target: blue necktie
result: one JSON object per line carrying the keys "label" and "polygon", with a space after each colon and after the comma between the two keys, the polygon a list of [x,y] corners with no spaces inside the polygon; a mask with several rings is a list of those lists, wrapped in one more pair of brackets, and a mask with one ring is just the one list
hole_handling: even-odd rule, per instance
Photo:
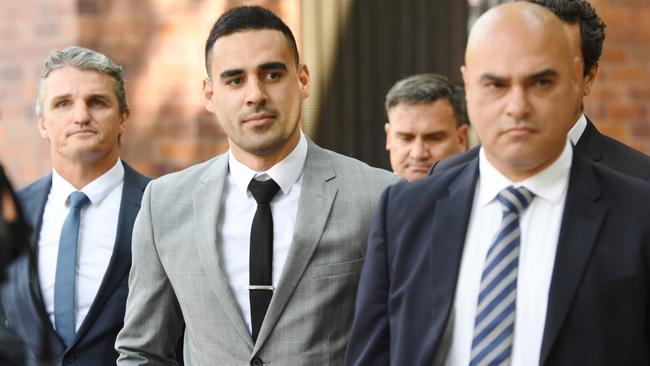
{"label": "blue necktie", "polygon": [[62,228],[58,251],[55,282],[54,301],[55,329],[67,347],[72,343],[75,335],[75,284],[80,215],[82,207],[90,202],[87,196],[81,192],[73,192],[69,197],[70,209]]}
{"label": "blue necktie", "polygon": [[534,197],[533,193],[522,187],[516,189],[511,186],[498,193],[497,198],[502,206],[503,211],[501,225],[496,237],[487,254],[481,279],[473,336],[470,366],[510,365],[511,360],[515,320],[517,279],[520,239],[519,217],[528,206]]}

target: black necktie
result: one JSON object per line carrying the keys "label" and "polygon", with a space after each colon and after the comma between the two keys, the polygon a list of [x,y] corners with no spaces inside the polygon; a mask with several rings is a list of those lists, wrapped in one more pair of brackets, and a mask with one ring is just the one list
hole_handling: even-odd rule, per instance
{"label": "black necktie", "polygon": [[257,207],[252,224],[250,240],[249,272],[250,276],[249,283],[249,289],[251,313],[252,335],[253,341],[256,341],[260,329],[273,294],[272,277],[273,249],[273,221],[270,203],[280,188],[272,179],[263,182],[252,179],[248,187],[257,203]]}

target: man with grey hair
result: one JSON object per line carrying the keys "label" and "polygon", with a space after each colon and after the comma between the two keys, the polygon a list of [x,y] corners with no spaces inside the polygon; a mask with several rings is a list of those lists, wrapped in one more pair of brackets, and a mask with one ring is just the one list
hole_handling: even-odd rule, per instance
{"label": "man with grey hair", "polygon": [[446,77],[435,74],[417,74],[398,81],[387,93],[385,106],[389,121],[385,124],[386,140],[386,149],[389,153],[391,166],[394,172],[410,181],[425,177],[431,166],[441,159],[466,150],[468,133],[468,121],[466,113],[464,92],[462,88],[451,83]]}
{"label": "man with grey hair", "polygon": [[51,173],[19,191],[18,198],[26,218],[33,228],[31,247],[33,261],[27,255],[14,262],[8,272],[8,280],[0,291],[0,298],[6,317],[6,324],[12,328],[27,346],[27,365],[69,363],[107,365],[116,363],[117,355],[114,346],[116,335],[122,327],[128,290],[127,281],[131,263],[131,238],[133,223],[139,209],[143,192],[149,180],[119,159],[120,139],[126,128],[129,115],[122,76],[122,68],[101,53],[81,47],[71,47],[49,53],[41,72],[36,110],[40,135],[49,143],[53,169]]}

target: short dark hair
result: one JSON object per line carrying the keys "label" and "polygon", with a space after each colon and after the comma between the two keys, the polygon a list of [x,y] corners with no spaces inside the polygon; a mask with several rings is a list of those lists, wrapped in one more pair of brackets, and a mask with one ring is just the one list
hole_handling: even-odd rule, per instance
{"label": "short dark hair", "polygon": [[466,109],[466,103],[464,89],[460,86],[454,84],[447,78],[441,75],[430,73],[424,73],[407,77],[396,82],[387,93],[385,103],[386,112],[399,104],[406,104],[410,105],[424,103],[432,103],[440,99],[445,99],[449,101],[452,107],[456,121],[457,126],[461,126],[469,122]]}
{"label": "short dark hair", "polygon": [[518,0],[537,4],[546,8],[552,12],[564,22],[572,24],[579,24],[581,35],[581,47],[584,63],[583,76],[588,75],[592,68],[598,64],[603,48],[603,44],[605,37],[605,31],[606,25],[598,15],[593,7],[585,0]]}
{"label": "short dark hair", "polygon": [[213,26],[205,46],[205,62],[208,75],[210,74],[210,53],[217,39],[221,37],[248,30],[259,30],[266,29],[277,30],[283,33],[293,52],[296,65],[299,65],[299,56],[296,42],[292,32],[288,26],[276,15],[268,9],[258,6],[241,6],[229,10],[220,16]]}

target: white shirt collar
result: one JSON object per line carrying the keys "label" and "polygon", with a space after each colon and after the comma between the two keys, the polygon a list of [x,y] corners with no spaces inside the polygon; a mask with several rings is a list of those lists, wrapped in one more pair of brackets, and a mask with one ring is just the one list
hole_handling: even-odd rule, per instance
{"label": "white shirt collar", "polygon": [[260,172],[251,169],[236,159],[230,150],[228,150],[228,157],[229,171],[237,188],[244,194],[248,194],[248,186],[251,180],[256,177],[260,177],[260,180],[273,179],[280,187],[284,194],[288,194],[295,182],[299,179],[302,174],[307,156],[308,146],[306,138],[301,130],[299,141],[295,148],[282,160],[274,165],[268,170]]}
{"label": "white shirt collar", "polygon": [[583,133],[586,128],[587,124],[586,116],[582,112],[579,118],[574,125],[570,130],[568,133],[569,138],[572,144],[575,146],[578,142]]}
{"label": "white shirt collar", "polygon": [[499,192],[511,185],[518,187],[522,186],[526,188],[536,195],[536,197],[552,202],[557,203],[561,200],[568,186],[569,175],[573,154],[573,148],[568,138],[565,146],[560,156],[549,166],[540,172],[520,182],[512,182],[498,171],[487,159],[483,147],[480,148],[479,157],[479,170],[480,174],[479,197],[479,204],[485,206],[494,200]]}
{"label": "white shirt collar", "polygon": [[[118,157],[116,164],[104,174],[89,183],[80,190],[89,198],[91,205],[95,206],[101,203],[104,198],[117,186],[123,182],[124,176],[124,167]],[[67,203],[68,196],[73,192],[78,191],[75,187],[58,173],[54,168],[52,174],[52,183],[51,194]]]}

